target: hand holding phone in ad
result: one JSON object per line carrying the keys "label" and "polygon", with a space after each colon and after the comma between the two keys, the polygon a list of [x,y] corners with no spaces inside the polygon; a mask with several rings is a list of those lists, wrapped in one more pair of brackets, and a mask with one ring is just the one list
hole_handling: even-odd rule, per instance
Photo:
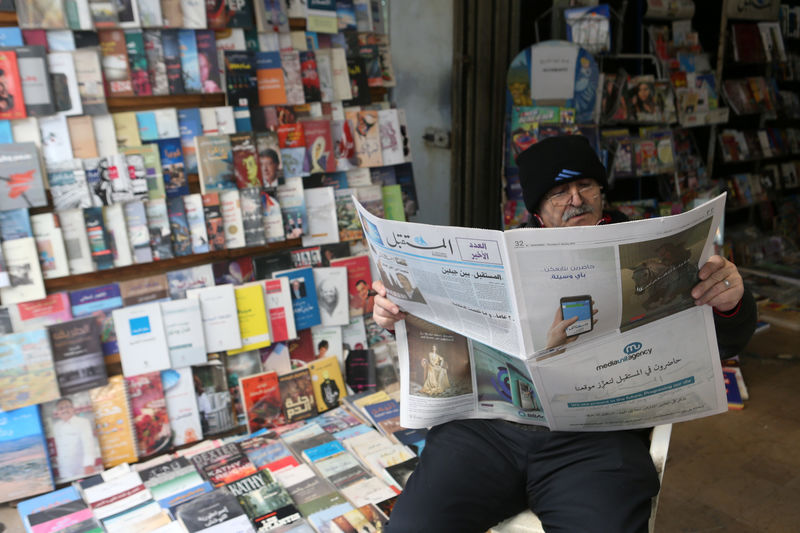
{"label": "hand holding phone in ad", "polygon": [[597,321],[595,317],[598,311],[590,295],[578,295],[580,296],[565,297],[561,298],[559,308],[556,312],[552,323],[547,335],[547,349],[575,341],[580,334],[592,331],[594,325]]}

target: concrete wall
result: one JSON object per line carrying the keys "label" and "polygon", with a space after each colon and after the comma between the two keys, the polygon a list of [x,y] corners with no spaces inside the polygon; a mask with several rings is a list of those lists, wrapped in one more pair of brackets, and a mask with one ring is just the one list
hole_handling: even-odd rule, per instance
{"label": "concrete wall", "polygon": [[397,81],[394,96],[397,106],[406,109],[416,186],[419,202],[419,211],[412,221],[443,225],[449,225],[451,150],[426,146],[422,138],[426,128],[433,127],[451,131],[451,92],[453,36],[453,0],[389,0],[389,15],[392,59]]}

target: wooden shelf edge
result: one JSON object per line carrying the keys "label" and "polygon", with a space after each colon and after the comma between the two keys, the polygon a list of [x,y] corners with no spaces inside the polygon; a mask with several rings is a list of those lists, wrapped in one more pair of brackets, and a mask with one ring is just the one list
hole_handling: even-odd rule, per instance
{"label": "wooden shelf edge", "polygon": [[219,106],[225,105],[225,93],[209,93],[207,94],[195,94],[152,96],[107,97],[107,104],[110,113],[129,111],[136,111],[167,107],[185,108],[194,107]]}
{"label": "wooden shelf edge", "polygon": [[43,280],[48,293],[84,288],[145,277],[223,260],[237,259],[242,257],[263,255],[288,249],[302,247],[302,239],[293,239],[280,242],[272,243],[266,246],[236,248],[216,251],[200,254],[195,254],[159,261],[136,264],[106,270]]}

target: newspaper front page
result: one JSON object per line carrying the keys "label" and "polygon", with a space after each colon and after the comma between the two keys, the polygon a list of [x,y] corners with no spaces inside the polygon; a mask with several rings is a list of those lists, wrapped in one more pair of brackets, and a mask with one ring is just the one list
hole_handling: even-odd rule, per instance
{"label": "newspaper front page", "polygon": [[711,307],[696,307],[688,292],[697,282],[697,271],[713,253],[713,240],[725,208],[722,195],[686,213],[675,216],[596,227],[510,230],[503,232],[396,222],[377,219],[358,206],[371,252],[390,298],[410,315],[397,328],[402,390],[401,423],[408,428],[426,427],[459,418],[497,418],[548,426],[551,430],[600,431],[636,428],[706,416],[727,410]]}

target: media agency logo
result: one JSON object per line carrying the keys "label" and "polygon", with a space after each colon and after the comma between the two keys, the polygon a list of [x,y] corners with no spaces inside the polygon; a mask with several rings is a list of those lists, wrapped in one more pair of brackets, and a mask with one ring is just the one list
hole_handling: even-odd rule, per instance
{"label": "media agency logo", "polygon": [[623,351],[626,355],[630,355],[639,351],[643,347],[642,343],[638,342],[633,342],[624,347]]}

